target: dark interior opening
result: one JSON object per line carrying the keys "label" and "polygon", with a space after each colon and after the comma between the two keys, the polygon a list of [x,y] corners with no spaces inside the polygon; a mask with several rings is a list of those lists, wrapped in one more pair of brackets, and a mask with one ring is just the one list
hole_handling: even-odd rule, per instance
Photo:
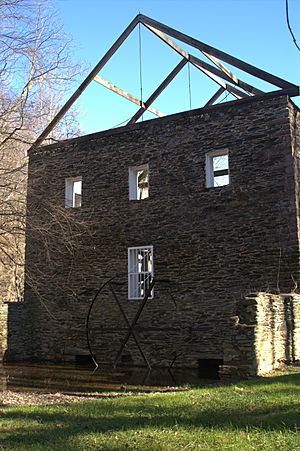
{"label": "dark interior opening", "polygon": [[131,354],[127,353],[126,353],[121,356],[121,358],[119,364],[123,366],[129,366],[127,367],[133,366],[133,360]]}
{"label": "dark interior opening", "polygon": [[223,360],[221,359],[199,359],[198,361],[198,365],[199,377],[203,378],[214,379],[219,379],[219,369],[220,365],[223,365]]}
{"label": "dark interior opening", "polygon": [[87,354],[85,355],[75,355],[75,365],[80,366],[90,367],[94,367],[95,365],[91,356],[92,355]]}

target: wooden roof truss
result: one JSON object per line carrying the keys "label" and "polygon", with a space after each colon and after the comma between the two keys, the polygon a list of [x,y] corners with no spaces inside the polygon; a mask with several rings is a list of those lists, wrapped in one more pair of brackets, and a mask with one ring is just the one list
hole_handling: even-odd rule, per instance
{"label": "wooden roof truss", "polygon": [[[39,146],[93,80],[139,106],[140,107],[126,125],[135,123],[143,114],[147,110],[159,117],[165,116],[162,112],[152,107],[153,103],[174,78],[188,62],[219,85],[218,89],[203,107],[211,105],[226,91],[238,99],[258,95],[268,94],[236,77],[223,63],[229,64],[251,75],[275,86],[277,92],[291,96],[299,95],[299,86],[282,79],[256,67],[170,27],[149,17],[139,14],[132,21],[81,84],[34,143],[34,147]],[[180,55],[182,59],[145,102],[139,99],[100,77],[99,73],[139,23],[143,25]],[[198,50],[214,64],[210,64],[187,52],[171,39],[171,37]]]}

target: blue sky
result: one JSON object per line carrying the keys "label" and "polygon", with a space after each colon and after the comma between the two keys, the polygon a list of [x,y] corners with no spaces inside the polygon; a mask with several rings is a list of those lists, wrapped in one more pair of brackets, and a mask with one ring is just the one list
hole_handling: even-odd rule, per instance
{"label": "blue sky", "polygon": [[[55,0],[55,5],[67,31],[74,39],[77,58],[83,59],[91,69],[100,59],[135,16],[140,12],[239,58],[271,73],[299,85],[300,81],[300,53],[296,48],[287,27],[285,15],[285,0],[109,0]],[[131,117],[138,107],[94,82],[92,82],[76,105],[80,113],[80,121],[83,132],[88,133],[113,127]],[[190,109],[190,100],[193,108],[201,107],[219,87],[194,68],[190,67],[190,90],[188,69],[186,65],[182,71],[153,105],[166,114]],[[181,59],[178,55],[142,26],[140,31],[141,35],[142,91],[144,101],[150,95]],[[101,76],[133,95],[140,98],[140,88],[139,31],[137,27],[132,34],[101,72]],[[289,0],[290,23],[300,45],[300,0]],[[271,90],[275,89],[243,74],[231,68],[236,75],[262,89]],[[187,50],[199,57],[201,52],[182,45]],[[145,113],[144,120],[154,117],[151,113]],[[295,103],[300,104],[299,98],[294,98]]]}

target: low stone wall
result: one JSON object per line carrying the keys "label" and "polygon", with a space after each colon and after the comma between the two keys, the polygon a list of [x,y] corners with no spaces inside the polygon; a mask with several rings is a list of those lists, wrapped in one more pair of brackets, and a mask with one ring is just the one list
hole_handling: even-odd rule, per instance
{"label": "low stone wall", "polygon": [[295,294],[277,295],[266,293],[255,293],[247,296],[237,303],[236,316],[231,317],[229,331],[224,343],[224,363],[220,371],[221,378],[234,377],[248,377],[265,374],[285,363],[290,363],[300,359],[300,296]]}
{"label": "low stone wall", "polygon": [[31,359],[31,350],[32,342],[31,329],[32,325],[30,321],[30,307],[28,303],[24,302],[5,302],[0,304],[0,361],[27,361]]}

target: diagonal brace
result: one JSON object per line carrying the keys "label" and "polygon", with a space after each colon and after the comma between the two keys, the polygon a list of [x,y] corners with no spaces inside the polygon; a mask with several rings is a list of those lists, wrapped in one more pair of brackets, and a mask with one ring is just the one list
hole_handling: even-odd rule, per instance
{"label": "diagonal brace", "polygon": [[[95,81],[103,86],[119,95],[136,104],[145,108],[146,111],[145,105],[142,101],[131,94],[124,91],[120,88],[109,82],[98,75],[97,74],[94,78],[94,82]],[[155,115],[161,117],[165,116],[165,114],[154,108],[150,106],[146,109],[149,111]]]}
{"label": "diagonal brace", "polygon": [[[180,62],[166,78],[161,84],[153,93],[148,99],[145,103],[145,104],[146,110],[154,101],[170,83],[185,65],[187,61],[184,57]],[[144,113],[145,109],[145,108],[141,107],[130,120],[127,125],[135,123],[142,115]]]}
{"label": "diagonal brace", "polygon": [[294,95],[298,95],[299,91],[299,87],[287,81],[282,79],[237,58],[218,49],[204,43],[164,24],[141,14],[138,17],[139,22],[141,22],[145,25],[149,25],[154,27],[170,36],[209,54],[246,72],[254,76],[270,83],[283,89],[290,89],[295,91]]}
{"label": "diagonal brace", "polygon": [[144,25],[148,29],[174,50],[182,56],[191,62],[195,67],[203,72],[221,86],[225,85],[220,83],[220,78],[224,80],[235,84],[248,93],[255,94],[263,94],[263,91],[256,88],[251,85],[240,80],[228,71],[227,72],[220,70],[200,59],[190,54],[185,51],[177,44],[167,36],[159,30],[149,25]]}
{"label": "diagonal brace", "polygon": [[222,87],[220,87],[216,93],[212,96],[204,106],[204,107],[214,104],[215,101],[224,93],[225,89]]}

